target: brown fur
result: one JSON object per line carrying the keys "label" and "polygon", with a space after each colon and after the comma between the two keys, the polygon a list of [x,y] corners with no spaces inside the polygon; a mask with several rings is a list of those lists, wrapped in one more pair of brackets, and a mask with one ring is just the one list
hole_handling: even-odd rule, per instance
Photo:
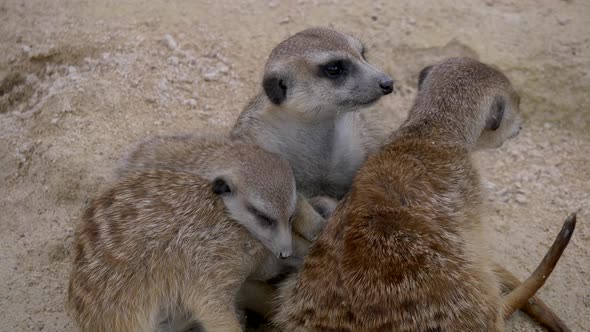
{"label": "brown fur", "polygon": [[250,235],[246,229],[228,218],[222,202],[211,190],[211,183],[191,174],[166,171],[149,171],[135,174],[119,182],[96,199],[85,212],[76,232],[75,255],[69,288],[69,303],[72,314],[82,331],[150,331],[157,326],[161,311],[173,313],[180,308],[190,311],[209,331],[240,331],[233,301],[240,286],[265,255],[264,247]]}
{"label": "brown fur", "polygon": [[[337,208],[327,226],[312,246],[301,271],[281,288],[280,309],[275,319],[276,326],[289,331],[503,331],[503,312],[499,282],[488,254],[480,219],[482,198],[478,174],[471,161],[470,153],[478,148],[496,146],[519,132],[520,126],[517,94],[502,73],[472,59],[462,58],[445,61],[424,73],[416,100],[407,120],[386,145],[363,165],[354,180],[352,189]],[[504,117],[496,130],[488,129],[497,97],[502,99],[504,110]]]}
{"label": "brown fur", "polygon": [[[204,150],[211,148],[213,152],[224,150],[227,155],[217,158],[214,153],[205,158],[204,151],[192,151],[193,168],[168,160],[168,167],[143,164],[132,171],[129,163],[120,179],[93,201],[85,211],[76,231],[75,252],[68,294],[69,309],[82,331],[148,331],[157,329],[183,329],[187,322],[195,322],[207,331],[241,331],[235,303],[242,286],[248,277],[270,278],[282,272],[280,268],[268,264],[283,262],[275,257],[280,252],[292,250],[289,220],[295,209],[295,194],[294,181],[289,164],[280,157],[252,146],[219,142],[178,141],[162,138],[166,145],[184,152],[199,146]],[[252,205],[277,220],[274,226],[259,227],[257,218],[241,205]],[[232,193],[214,193],[215,180],[223,176],[232,187]],[[140,156],[132,153],[131,159]],[[288,234],[283,236],[285,226]]]}
{"label": "brown fur", "polygon": [[[189,172],[202,176],[210,177],[222,168],[244,169],[244,162],[254,158],[259,158],[266,154],[261,154],[261,149],[254,145],[231,141],[225,137],[210,135],[206,136],[178,135],[176,136],[163,136],[155,137],[142,141],[131,148],[116,171],[116,177],[120,178],[135,172],[151,169],[158,169]],[[325,225],[325,219],[314,210],[301,195],[298,195],[295,214],[292,219],[293,231],[302,237],[296,237],[296,245],[303,246],[313,240]],[[271,173],[250,169],[246,178],[258,175],[266,178],[268,182],[273,181]],[[274,186],[267,186],[263,188],[256,188],[250,182],[249,187],[254,190],[263,191],[274,188]],[[264,193],[266,194],[281,197],[280,193]],[[308,251],[300,252],[296,252],[301,258]],[[275,176],[284,177],[284,175],[274,172]],[[324,204],[330,204],[330,200],[326,198]],[[265,180],[259,180],[260,184]]]}

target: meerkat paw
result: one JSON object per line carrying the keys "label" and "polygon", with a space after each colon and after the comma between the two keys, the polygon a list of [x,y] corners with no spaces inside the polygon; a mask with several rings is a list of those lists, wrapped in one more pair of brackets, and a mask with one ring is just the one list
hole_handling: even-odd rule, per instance
{"label": "meerkat paw", "polygon": [[319,234],[326,224],[326,219],[319,214],[313,206],[311,206],[307,199],[298,193],[297,205],[293,217],[292,225],[294,233],[298,234],[308,241],[312,243]]}
{"label": "meerkat paw", "polygon": [[313,207],[316,212],[322,216],[326,221],[332,215],[337,206],[338,201],[330,197],[324,196],[316,196],[309,200],[309,204]]}

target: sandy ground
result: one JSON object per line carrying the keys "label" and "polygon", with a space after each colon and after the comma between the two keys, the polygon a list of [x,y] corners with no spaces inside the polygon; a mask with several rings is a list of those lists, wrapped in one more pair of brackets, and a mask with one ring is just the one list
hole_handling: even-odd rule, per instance
{"label": "sandy ground", "polygon": [[[399,90],[366,112],[383,118],[382,124],[391,131],[401,123],[415,94],[416,74],[423,66],[450,55],[469,55],[502,68],[521,92],[526,124],[521,135],[498,151],[481,153],[477,158],[489,193],[490,210],[485,218],[496,257],[522,278],[530,274],[570,212],[579,211],[578,226],[568,249],[540,294],[574,331],[590,331],[590,94],[590,2],[584,0],[460,1],[445,4],[419,0],[390,2],[384,1],[244,1],[147,1],[1,0],[0,13],[0,331],[70,331],[75,329],[64,309],[72,230],[86,202],[107,182],[118,157],[130,143],[149,135],[207,130],[227,131],[244,105],[259,88],[263,62],[274,45],[291,34],[309,26],[328,25],[362,38],[370,47],[368,58],[396,78]],[[541,331],[523,315],[517,314],[510,321],[510,331]]]}

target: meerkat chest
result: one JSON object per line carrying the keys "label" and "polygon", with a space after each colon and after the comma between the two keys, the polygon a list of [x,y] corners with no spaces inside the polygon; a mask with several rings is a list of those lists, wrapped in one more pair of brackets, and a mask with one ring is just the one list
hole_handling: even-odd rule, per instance
{"label": "meerkat chest", "polygon": [[284,156],[291,163],[297,183],[298,190],[306,196],[311,197],[319,195],[325,195],[333,197],[341,197],[347,192],[351,185],[353,176],[366,158],[366,151],[362,140],[361,127],[354,113],[350,113],[342,116],[333,121],[311,125],[291,126],[275,132],[276,138],[272,145],[271,150]]}

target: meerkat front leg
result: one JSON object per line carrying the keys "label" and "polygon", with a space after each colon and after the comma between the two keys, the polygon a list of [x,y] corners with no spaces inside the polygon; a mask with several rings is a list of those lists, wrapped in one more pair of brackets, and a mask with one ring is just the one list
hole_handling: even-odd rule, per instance
{"label": "meerkat front leg", "polygon": [[273,304],[276,293],[276,289],[264,281],[248,279],[242,286],[238,295],[237,303],[239,308],[245,308],[255,312],[265,317],[271,314],[275,307]]}
{"label": "meerkat front leg", "polygon": [[300,194],[298,194],[296,208],[293,217],[292,226],[293,232],[299,234],[306,240],[312,242],[324,227],[326,224],[326,219],[319,213],[314,208],[307,199]]}
{"label": "meerkat front leg", "polygon": [[309,204],[314,208],[316,212],[322,216],[326,221],[332,215],[337,206],[338,202],[337,200],[327,196],[316,196],[309,200]]}
{"label": "meerkat front leg", "polygon": [[[242,332],[242,327],[238,318],[236,309],[232,306],[215,305],[214,303],[209,303],[210,311],[201,314],[198,319],[203,330],[209,332]],[[202,312],[203,308],[199,305],[194,312]]]}

